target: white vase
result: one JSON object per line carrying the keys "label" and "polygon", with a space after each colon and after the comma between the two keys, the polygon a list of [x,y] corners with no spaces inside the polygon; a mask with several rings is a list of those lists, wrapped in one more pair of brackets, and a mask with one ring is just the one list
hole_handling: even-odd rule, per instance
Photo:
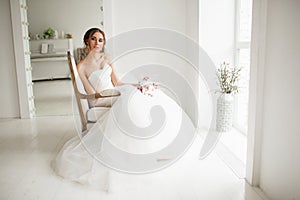
{"label": "white vase", "polygon": [[218,132],[223,132],[230,131],[232,127],[233,119],[233,95],[231,94],[222,94],[218,97],[217,102],[217,113],[216,124],[216,128]]}

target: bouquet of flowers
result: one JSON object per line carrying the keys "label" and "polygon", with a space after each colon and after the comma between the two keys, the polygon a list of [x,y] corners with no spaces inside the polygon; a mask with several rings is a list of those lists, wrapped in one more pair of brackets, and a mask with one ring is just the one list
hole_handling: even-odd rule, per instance
{"label": "bouquet of flowers", "polygon": [[149,77],[144,77],[139,83],[138,89],[145,95],[152,97],[153,97],[156,89],[158,89],[158,83],[150,81]]}

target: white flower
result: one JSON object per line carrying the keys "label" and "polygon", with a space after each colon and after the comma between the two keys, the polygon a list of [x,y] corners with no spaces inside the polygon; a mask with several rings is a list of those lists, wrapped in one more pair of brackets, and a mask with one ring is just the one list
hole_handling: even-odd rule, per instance
{"label": "white flower", "polygon": [[139,83],[138,89],[145,95],[152,97],[153,97],[156,90],[157,88],[158,90],[158,83],[150,81],[149,77],[144,77]]}

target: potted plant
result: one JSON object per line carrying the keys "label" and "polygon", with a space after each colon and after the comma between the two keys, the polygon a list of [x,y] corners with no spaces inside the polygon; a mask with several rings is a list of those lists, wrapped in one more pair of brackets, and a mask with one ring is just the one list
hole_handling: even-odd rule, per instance
{"label": "potted plant", "polygon": [[217,74],[218,84],[220,88],[219,92],[221,93],[217,100],[217,124],[216,122],[217,127],[216,127],[218,132],[223,132],[228,131],[231,129],[233,120],[233,100],[234,100],[233,96],[239,92],[238,81],[238,80],[240,76],[241,68],[237,67],[230,67],[229,63],[223,62],[217,70]]}
{"label": "potted plant", "polygon": [[55,31],[51,28],[49,28],[45,30],[44,33],[45,34],[43,34],[45,39],[53,39],[55,35]]}

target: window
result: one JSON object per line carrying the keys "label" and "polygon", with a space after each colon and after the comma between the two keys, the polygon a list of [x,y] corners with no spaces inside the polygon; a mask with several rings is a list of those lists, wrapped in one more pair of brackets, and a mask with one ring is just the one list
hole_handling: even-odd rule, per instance
{"label": "window", "polygon": [[242,67],[242,70],[240,79],[239,84],[241,88],[235,102],[235,116],[234,125],[237,129],[246,134],[248,126],[248,103],[249,89],[250,55],[251,29],[252,5],[252,0],[236,0],[236,37],[235,42],[236,40],[235,48],[236,46],[235,62],[235,66]]}

